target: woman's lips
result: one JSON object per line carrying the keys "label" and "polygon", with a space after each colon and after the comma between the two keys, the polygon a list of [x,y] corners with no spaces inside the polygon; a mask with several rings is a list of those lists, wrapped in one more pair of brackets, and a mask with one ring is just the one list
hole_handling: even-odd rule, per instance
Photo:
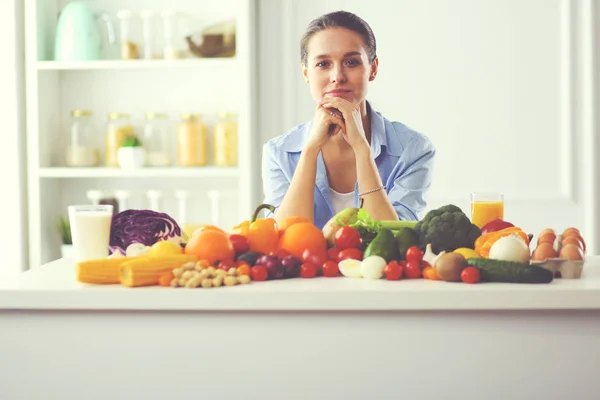
{"label": "woman's lips", "polygon": [[352,92],[349,90],[335,90],[333,91],[326,92],[327,97],[328,96],[337,97],[342,97],[346,96]]}

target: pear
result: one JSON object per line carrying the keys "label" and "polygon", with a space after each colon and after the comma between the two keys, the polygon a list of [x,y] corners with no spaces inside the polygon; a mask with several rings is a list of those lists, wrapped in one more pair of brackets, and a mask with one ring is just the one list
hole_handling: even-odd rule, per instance
{"label": "pear", "polygon": [[359,209],[360,208],[352,207],[343,210],[339,212],[330,219],[323,227],[322,231],[330,247],[335,245],[335,240],[334,242],[336,232],[342,227],[355,223],[357,220],[357,216]]}

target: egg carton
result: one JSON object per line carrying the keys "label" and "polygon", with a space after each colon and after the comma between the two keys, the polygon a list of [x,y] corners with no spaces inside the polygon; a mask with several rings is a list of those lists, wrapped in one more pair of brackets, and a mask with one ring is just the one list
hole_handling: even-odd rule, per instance
{"label": "egg carton", "polygon": [[580,279],[582,274],[583,268],[586,260],[572,260],[561,258],[549,258],[542,261],[531,261],[530,264],[540,266],[553,272],[556,278],[573,279]]}

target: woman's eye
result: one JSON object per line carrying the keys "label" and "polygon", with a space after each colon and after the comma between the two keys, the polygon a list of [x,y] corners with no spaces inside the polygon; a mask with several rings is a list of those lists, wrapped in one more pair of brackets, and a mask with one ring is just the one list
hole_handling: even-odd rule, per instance
{"label": "woman's eye", "polygon": [[323,61],[318,63],[315,65],[318,67],[325,67],[329,64],[325,61]]}
{"label": "woman's eye", "polygon": [[349,65],[356,66],[354,65],[358,65],[361,63],[357,60],[355,59],[351,59],[347,61],[347,64]]}

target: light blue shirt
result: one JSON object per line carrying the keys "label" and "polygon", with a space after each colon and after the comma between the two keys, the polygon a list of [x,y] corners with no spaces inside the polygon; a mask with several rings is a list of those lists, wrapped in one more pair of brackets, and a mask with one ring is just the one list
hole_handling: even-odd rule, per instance
{"label": "light blue shirt", "polygon": [[[426,206],[425,194],[431,185],[433,162],[436,150],[428,138],[399,122],[389,121],[371,107],[371,152],[391,203],[401,220],[419,220]],[[313,120],[294,127],[284,134],[269,140],[263,147],[262,174],[265,202],[279,208],[288,189],[298,163],[302,151],[309,136]],[[314,224],[321,229],[334,213],[325,165],[320,152],[317,160],[316,183],[314,193]],[[358,183],[355,187],[354,206],[359,207]],[[365,191],[373,188],[362,188]]]}

